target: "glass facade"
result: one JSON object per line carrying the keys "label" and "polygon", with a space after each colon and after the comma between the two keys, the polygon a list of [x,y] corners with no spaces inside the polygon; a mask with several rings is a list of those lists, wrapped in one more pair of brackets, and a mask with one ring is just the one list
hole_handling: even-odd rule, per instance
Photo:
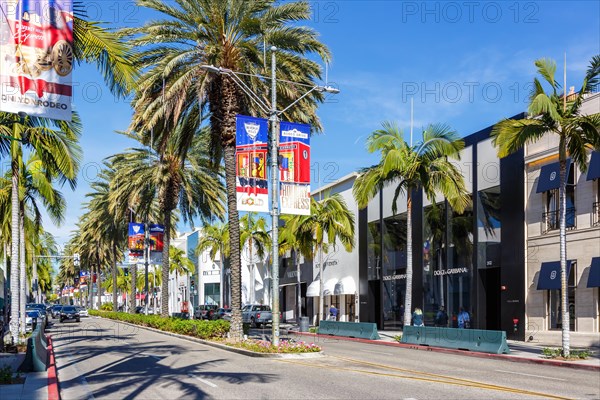
{"label": "glass facade", "polygon": [[406,248],[407,226],[407,215],[404,213],[388,218],[384,219],[383,230],[383,244],[384,248],[383,255],[383,299],[384,329],[400,329],[403,325],[404,306],[406,287],[406,278],[407,256]]}

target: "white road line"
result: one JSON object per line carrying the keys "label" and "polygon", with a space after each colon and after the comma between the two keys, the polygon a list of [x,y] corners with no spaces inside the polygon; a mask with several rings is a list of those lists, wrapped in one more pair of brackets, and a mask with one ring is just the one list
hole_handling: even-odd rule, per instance
{"label": "white road line", "polygon": [[496,372],[507,373],[518,375],[522,375],[525,376],[542,378],[547,379],[562,381],[567,381],[566,379],[562,379],[553,377],[543,376],[532,374],[522,373],[510,371],[499,370],[495,370]]}
{"label": "white road line", "polygon": [[372,351],[366,350],[362,350],[362,352],[372,353],[379,354],[388,355],[392,355],[391,353],[383,352]]}
{"label": "white road line", "polygon": [[187,374],[191,377],[211,387],[216,388],[217,386],[217,385],[213,383],[206,380],[200,378],[192,374]]}

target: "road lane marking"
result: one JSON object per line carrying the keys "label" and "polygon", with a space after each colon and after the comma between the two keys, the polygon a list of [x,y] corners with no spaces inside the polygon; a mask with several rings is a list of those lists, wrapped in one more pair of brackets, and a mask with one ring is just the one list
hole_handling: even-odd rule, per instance
{"label": "road lane marking", "polygon": [[386,355],[392,355],[391,353],[383,352],[372,351],[366,350],[362,350],[362,352],[372,353]]}
{"label": "road lane marking", "polygon": [[217,385],[213,383],[198,377],[190,373],[190,374],[187,375],[211,387],[215,388],[219,387]]}
{"label": "road lane marking", "polygon": [[542,378],[551,380],[564,381],[568,381],[565,379],[563,379],[545,376],[530,374],[517,372],[500,370],[495,370],[496,372],[507,373],[526,376]]}

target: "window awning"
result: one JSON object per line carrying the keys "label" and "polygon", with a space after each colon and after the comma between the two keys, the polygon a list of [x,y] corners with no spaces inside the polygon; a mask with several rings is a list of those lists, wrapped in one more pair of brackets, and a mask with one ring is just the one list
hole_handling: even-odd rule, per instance
{"label": "window awning", "polygon": [[587,180],[591,180],[598,179],[600,178],[600,152],[596,151],[593,151],[591,155],[591,159],[588,168],[587,176]]}
{"label": "window awning", "polygon": [[600,287],[600,257],[593,257],[592,260],[589,272],[588,280],[587,284],[587,288]]}
{"label": "window awning", "polygon": [[[306,297],[319,297],[320,284],[320,280],[316,278],[308,287]],[[323,295],[326,296],[333,295],[335,291],[335,287],[338,279],[329,279],[324,283],[323,290]]]}
{"label": "window awning", "polygon": [[[560,261],[554,261],[552,262],[544,262],[542,263],[538,279],[537,290],[561,290]],[[572,260],[567,260],[567,280],[569,276],[572,263]]]}
{"label": "window awning", "polygon": [[335,286],[334,293],[336,295],[352,295],[356,294],[356,284],[354,278],[350,276],[346,276],[338,281]]}
{"label": "window awning", "polygon": [[[560,175],[560,162],[555,162],[550,164],[542,166],[538,183],[536,193],[541,193],[555,189],[559,189]],[[566,161],[567,163],[566,176],[568,176],[570,172],[571,164],[571,160],[569,157]]]}

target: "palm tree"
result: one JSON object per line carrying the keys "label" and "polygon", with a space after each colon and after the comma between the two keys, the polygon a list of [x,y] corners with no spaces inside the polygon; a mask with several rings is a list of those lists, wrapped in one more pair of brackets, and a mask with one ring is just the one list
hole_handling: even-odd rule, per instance
{"label": "palm tree", "polygon": [[[136,35],[131,41],[132,45],[144,48],[139,57],[141,69],[146,71],[139,82],[140,86],[133,103],[136,114],[131,128],[138,131],[149,131],[154,127],[160,127],[164,137],[169,135],[169,129],[161,129],[166,121],[173,121],[169,125],[174,125],[180,116],[207,109],[210,113],[211,149],[216,163],[224,156],[227,193],[227,207],[231,245],[235,251],[231,253],[232,307],[233,312],[231,334],[233,340],[240,340],[243,336],[241,317],[241,278],[239,218],[236,203],[235,176],[235,120],[237,114],[258,115],[262,113],[239,85],[239,79],[253,92],[264,95],[266,103],[269,83],[255,75],[268,75],[266,55],[272,45],[277,47],[279,84],[277,88],[278,109],[282,109],[301,97],[307,86],[312,87],[321,74],[321,68],[312,55],[327,60],[330,56],[327,48],[318,41],[316,31],[298,24],[311,18],[310,2],[296,1],[279,4],[274,0],[256,1],[234,0],[181,0],[175,5],[164,0],[139,0],[138,4],[156,11],[167,18],[154,20],[141,27],[128,30],[122,33]],[[325,100],[321,93],[314,90],[283,115],[287,120],[310,123],[319,131],[321,126],[316,114],[316,104]],[[207,63],[249,75],[210,75],[201,67]],[[300,82],[300,86],[283,81]]]}
{"label": "palm tree", "polygon": [[[116,172],[115,179],[122,183],[115,191],[115,200],[121,204],[137,204],[138,216],[148,216],[153,205],[157,202],[165,229],[163,254],[162,299],[168,298],[169,252],[173,212],[178,206],[185,223],[196,217],[206,220],[216,217],[221,218],[224,212],[223,204],[224,190],[218,174],[212,167],[201,133],[196,131],[191,147],[181,146],[180,140],[189,129],[195,129],[190,124],[190,119],[183,119],[178,125],[162,151],[157,152],[152,148],[137,148],[109,157]],[[167,301],[162,301],[161,315],[167,317],[169,313]],[[134,133],[125,135],[144,143],[143,136]]]}
{"label": "palm tree", "polygon": [[405,142],[403,134],[394,123],[384,122],[381,129],[373,132],[367,140],[367,148],[370,153],[381,152],[381,157],[378,164],[362,169],[353,186],[353,193],[360,209],[366,207],[370,200],[385,186],[394,185],[395,189],[391,212],[396,213],[398,197],[404,192],[407,199],[407,260],[404,322],[410,324],[412,300],[412,192],[420,187],[433,204],[436,192],[443,194],[448,200],[453,209],[461,214],[468,205],[471,199],[466,191],[461,171],[447,159],[450,157],[459,158],[459,151],[464,148],[464,143],[455,132],[445,125],[437,124],[429,125],[423,132],[421,141],[413,146]]}
{"label": "palm tree", "polygon": [[568,152],[583,173],[588,167],[587,154],[588,147],[600,148],[600,113],[589,115],[581,115],[581,107],[585,95],[596,89],[600,81],[600,55],[593,56],[580,90],[572,100],[567,101],[565,92],[559,94],[560,84],[555,80],[556,62],[549,59],[539,59],[535,61],[538,73],[550,87],[551,91],[547,92],[538,78],[534,78],[528,111],[531,118],[520,120],[501,120],[492,130],[493,143],[498,146],[498,157],[504,157],[541,138],[548,133],[559,135],[559,163],[560,167],[559,190],[560,262],[561,270],[562,348],[564,357],[570,357],[570,337],[567,276],[566,271],[566,181],[566,161]]}
{"label": "palm tree", "polygon": [[[169,272],[175,272],[175,282],[178,283],[178,275],[187,275],[195,273],[195,266],[193,262],[188,258],[184,250],[177,248],[171,245],[169,249],[169,253],[170,263],[169,261],[170,268]],[[163,296],[163,303],[167,299]]]}
{"label": "palm tree", "polygon": [[240,237],[241,251],[243,251],[244,246],[247,246],[249,253],[249,258],[248,262],[250,271],[250,289],[251,293],[250,298],[251,303],[255,303],[255,265],[253,252],[256,248],[256,255],[260,260],[264,259],[265,255],[270,247],[271,243],[271,239],[266,229],[266,220],[262,217],[255,219],[256,213],[249,212],[240,218]]}
{"label": "palm tree", "polygon": [[296,315],[297,323],[300,323],[300,319],[302,315],[301,298],[301,281],[300,256],[302,255],[306,258],[313,258],[313,238],[312,233],[301,235],[298,231],[298,226],[302,224],[310,216],[298,215],[283,215],[281,219],[284,223],[284,226],[280,228],[279,243],[279,251],[281,257],[290,252],[296,269],[297,281],[296,293],[297,301],[297,305]]}
{"label": "palm tree", "polygon": [[196,250],[196,256],[200,256],[205,251],[209,251],[210,260],[214,260],[219,253],[220,263],[221,286],[220,295],[220,303],[221,307],[229,303],[224,290],[225,278],[225,259],[228,258],[230,253],[229,228],[227,223],[217,223],[210,225],[205,225],[202,229]]}
{"label": "palm tree", "polygon": [[313,197],[311,200],[311,215],[299,219],[296,227],[298,236],[306,240],[312,239],[313,254],[318,254],[319,260],[319,277],[320,281],[319,298],[319,321],[323,320],[323,269],[323,251],[327,252],[332,245],[333,247],[338,240],[348,253],[354,248],[355,220],[354,214],[349,210],[345,201],[339,193],[330,196],[328,195],[320,201],[316,201]]}

